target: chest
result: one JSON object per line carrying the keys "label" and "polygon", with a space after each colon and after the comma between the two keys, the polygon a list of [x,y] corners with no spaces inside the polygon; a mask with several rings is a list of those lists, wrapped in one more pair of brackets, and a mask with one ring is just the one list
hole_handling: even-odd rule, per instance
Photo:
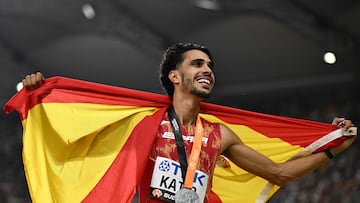
{"label": "chest", "polygon": [[[216,159],[219,154],[221,143],[221,136],[219,126],[218,124],[210,123],[203,120],[204,133],[202,141],[202,145],[199,160],[199,170],[200,170],[206,173],[211,173],[215,164]],[[155,159],[159,156],[171,159],[179,162],[177,147],[174,134],[170,122],[166,116],[161,123],[158,130],[156,138],[151,155],[152,158]],[[193,145],[194,139],[195,126],[181,126],[181,131],[185,149],[188,158],[189,156]]]}

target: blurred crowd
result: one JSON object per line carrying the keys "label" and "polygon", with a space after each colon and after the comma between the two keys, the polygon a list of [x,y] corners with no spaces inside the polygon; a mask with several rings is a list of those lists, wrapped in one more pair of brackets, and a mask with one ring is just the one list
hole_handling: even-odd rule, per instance
{"label": "blurred crowd", "polygon": [[20,120],[18,116],[15,112],[7,116],[2,110],[0,113],[0,155],[1,159],[0,166],[0,203],[30,203],[31,201],[29,195],[25,178],[23,166],[22,161],[22,128]]}
{"label": "blurred crowd", "polygon": [[[359,186],[360,180],[360,162],[356,162],[359,154],[359,138],[351,148],[344,152],[327,163],[327,164],[308,175],[280,189],[267,203],[355,203],[360,202],[360,190]],[[22,129],[20,121],[16,113],[7,115],[1,110],[0,117],[0,146],[1,168],[0,179],[0,203],[31,203],[24,175],[21,154]],[[306,97],[290,99],[258,105],[256,111],[266,113],[318,121],[330,123],[334,116],[341,116],[345,115],[353,121],[356,126],[360,126],[360,109],[359,100],[345,95],[334,97]]]}
{"label": "blurred crowd", "polygon": [[[287,185],[279,190],[267,203],[360,203],[360,163],[356,161],[360,154],[359,150],[360,142],[358,138],[352,147],[337,156],[322,167],[307,175]],[[335,116],[345,117],[352,120],[355,126],[360,126],[360,100],[350,94],[331,96],[302,97],[302,99],[296,98],[288,100],[282,103],[270,104],[261,111],[285,116],[301,118],[317,121],[330,123]]]}

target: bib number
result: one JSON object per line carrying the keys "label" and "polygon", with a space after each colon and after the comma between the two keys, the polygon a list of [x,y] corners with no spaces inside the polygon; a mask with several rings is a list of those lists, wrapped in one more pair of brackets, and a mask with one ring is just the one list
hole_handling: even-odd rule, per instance
{"label": "bib number", "polygon": [[[181,189],[182,189],[183,183],[181,172],[181,168],[179,163],[170,159],[162,157],[157,157],[154,168],[151,182],[150,187],[150,197],[175,203],[175,193]],[[186,189],[195,192],[198,197],[199,202],[203,202],[205,197],[208,180],[208,175],[196,169],[192,190]]]}

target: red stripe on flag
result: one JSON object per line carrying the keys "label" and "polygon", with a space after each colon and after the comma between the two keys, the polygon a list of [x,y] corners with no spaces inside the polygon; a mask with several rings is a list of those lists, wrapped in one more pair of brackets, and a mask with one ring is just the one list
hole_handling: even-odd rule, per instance
{"label": "red stripe on flag", "polygon": [[134,195],[136,187],[139,183],[142,177],[155,137],[157,131],[160,123],[167,108],[162,108],[150,116],[145,117],[134,129],[126,143],[107,172],[105,174],[99,182],[83,201],[86,203],[108,203],[131,202]]}
{"label": "red stripe on flag", "polygon": [[211,190],[209,197],[209,201],[207,202],[212,203],[222,203],[222,201],[219,197],[215,192]]}
{"label": "red stripe on flag", "polygon": [[26,118],[28,110],[40,103],[50,103],[54,102],[59,103],[86,103],[103,104],[114,105],[158,107],[159,108],[170,105],[171,101],[169,97],[164,95],[142,91],[95,83],[80,80],[61,77],[53,77],[45,80],[43,84],[38,88],[34,90],[31,90],[24,88],[9,100],[9,102],[5,105],[4,110],[6,113],[10,113],[15,109],[19,112],[22,120]]}
{"label": "red stripe on flag", "polygon": [[[340,128],[338,126],[326,123],[293,118],[259,113],[214,104],[206,103],[202,103],[201,110],[207,114],[214,115],[218,118],[228,123],[235,124],[244,125],[270,138],[279,138],[293,145],[298,145],[302,147],[305,147],[329,133]],[[317,150],[320,151],[326,148],[337,146],[346,139],[342,137],[332,142]]]}

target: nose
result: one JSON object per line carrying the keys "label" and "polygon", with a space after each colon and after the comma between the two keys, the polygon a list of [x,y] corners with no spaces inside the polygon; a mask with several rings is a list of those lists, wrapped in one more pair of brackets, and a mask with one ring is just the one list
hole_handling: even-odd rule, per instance
{"label": "nose", "polygon": [[213,73],[212,67],[211,67],[207,64],[206,63],[203,67],[204,70],[203,71],[204,73],[208,73],[209,74]]}
{"label": "nose", "polygon": [[202,75],[208,77],[212,78],[212,80],[215,80],[215,75],[214,75],[212,67],[211,67],[208,65],[204,65],[202,68]]}

